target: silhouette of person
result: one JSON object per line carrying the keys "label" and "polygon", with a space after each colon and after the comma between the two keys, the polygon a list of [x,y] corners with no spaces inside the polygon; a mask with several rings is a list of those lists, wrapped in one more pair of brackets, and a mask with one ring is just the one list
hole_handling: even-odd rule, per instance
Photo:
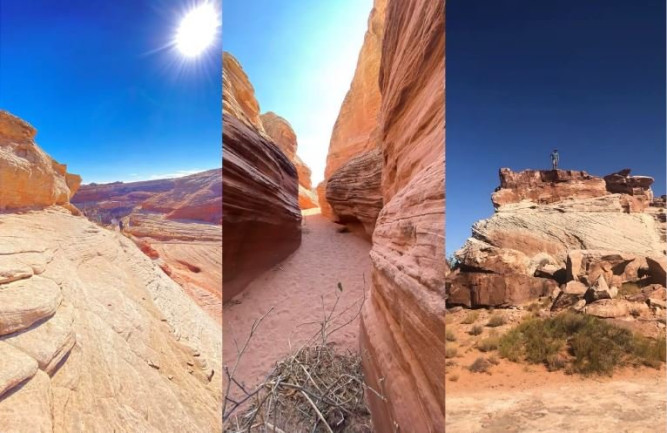
{"label": "silhouette of person", "polygon": [[556,149],[554,149],[550,156],[551,156],[552,168],[552,170],[556,170],[558,169],[559,157],[558,150]]}
{"label": "silhouette of person", "polygon": [[119,220],[119,228],[122,233],[123,230],[123,221],[121,220]]}

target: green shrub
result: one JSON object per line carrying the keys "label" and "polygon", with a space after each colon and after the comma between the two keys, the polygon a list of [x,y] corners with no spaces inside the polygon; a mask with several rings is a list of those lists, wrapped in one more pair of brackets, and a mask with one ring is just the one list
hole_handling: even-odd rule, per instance
{"label": "green shrub", "polygon": [[455,334],[454,333],[451,329],[447,329],[446,331],[446,335],[445,336],[447,341],[453,342],[457,339]]}
{"label": "green shrub", "polygon": [[624,365],[628,363],[645,365],[657,368],[665,361],[665,338],[654,340],[634,334],[627,329],[618,327],[592,316],[568,312],[546,319],[529,318],[503,336],[499,343],[499,352],[502,357],[514,362],[525,361],[531,364],[545,364],[550,371],[561,369],[586,375],[591,374],[612,374],[615,367]]}
{"label": "green shrub", "polygon": [[449,345],[445,347],[445,357],[448,358],[452,358],[456,356],[457,354],[457,349],[455,346]]}

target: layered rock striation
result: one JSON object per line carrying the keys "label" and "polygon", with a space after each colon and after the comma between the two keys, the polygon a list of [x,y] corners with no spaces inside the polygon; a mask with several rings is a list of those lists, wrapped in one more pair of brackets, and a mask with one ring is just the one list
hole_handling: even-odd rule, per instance
{"label": "layered rock striation", "polygon": [[289,158],[264,130],[252,86],[236,60],[228,53],[224,53],[223,60],[223,231],[223,257],[224,301],[229,300],[243,289],[258,273],[267,269],[286,257],[301,244],[301,213],[298,200],[298,175],[296,167]]}
{"label": "layered rock striation", "polygon": [[[328,152],[324,180],[317,187],[317,191],[320,207],[324,216],[337,221],[339,217],[344,221],[351,217],[350,208],[333,208],[328,201],[330,193],[337,206],[340,202],[337,198],[343,195],[349,197],[348,202],[353,201],[355,197],[364,197],[367,193],[364,186],[359,184],[355,185],[346,181],[346,177],[360,167],[358,161],[345,169],[346,174],[338,175],[330,186],[328,185],[334,173],[341,169],[353,159],[365,153],[379,150],[379,130],[378,119],[382,99],[378,80],[381,60],[387,0],[375,0],[368,22],[368,27],[359,56],[354,76],[341,108],[333,129]],[[361,210],[359,221],[366,220],[363,225],[368,227],[368,215],[377,214],[382,205],[373,200],[363,200],[353,205],[353,209]],[[370,183],[377,184],[380,178],[380,171],[373,170],[374,177]],[[365,158],[372,159],[374,154],[372,153]],[[370,193],[377,195],[379,191],[375,190]],[[361,191],[356,191],[356,187],[362,187]]]}
{"label": "layered rock striation", "polygon": [[[21,213],[6,211],[0,214],[0,372],[0,431],[7,432],[137,432],[218,432],[222,429],[220,417],[222,390],[218,378],[221,373],[221,328],[130,240],[72,213],[68,196],[75,187],[62,195],[47,195],[44,191],[62,191],[63,171],[54,170],[47,180],[43,163],[50,160],[34,144],[30,147],[2,146],[3,157],[20,164],[20,170],[2,172],[11,181],[13,175],[24,190],[21,199]],[[2,126],[2,143],[15,139],[17,131],[26,130],[23,124],[10,117],[19,130]],[[37,176],[26,177],[26,173],[41,173]],[[33,200],[29,191],[36,191]]]}
{"label": "layered rock striation", "polygon": [[382,396],[367,393],[375,430],[383,431],[437,432],[445,430],[445,283],[446,263],[444,259],[445,169],[445,92],[445,2],[389,0],[386,4],[385,24],[382,38],[379,77],[381,100],[377,126],[378,148],[381,153],[381,190],[383,205],[375,224],[371,257],[373,266],[371,287],[361,317],[361,348],[366,382]]}
{"label": "layered rock striation", "polygon": [[81,176],[67,173],[65,164],[60,164],[44,152],[34,141],[36,131],[31,125],[8,112],[0,110],[0,210],[13,209],[28,207],[47,207],[53,205],[64,205],[69,206],[69,200],[77,191],[81,183]]}
{"label": "layered rock striation", "polygon": [[186,292],[215,319],[221,322],[222,300],[222,274],[221,270],[222,242],[222,169],[215,169],[179,178],[125,183],[97,184],[83,185],[72,200],[91,221],[108,226],[115,220],[123,222],[125,234],[129,237],[170,276],[183,287]]}

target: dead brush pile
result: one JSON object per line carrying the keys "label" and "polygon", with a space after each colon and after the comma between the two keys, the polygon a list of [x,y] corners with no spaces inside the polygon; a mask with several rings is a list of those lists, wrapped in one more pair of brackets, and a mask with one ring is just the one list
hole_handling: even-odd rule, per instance
{"label": "dead brush pile", "polygon": [[[369,388],[364,382],[360,355],[352,352],[338,353],[328,339],[332,333],[352,322],[359,314],[360,309],[351,317],[347,317],[341,325],[340,320],[347,310],[334,315],[339,298],[337,293],[336,302],[329,314],[325,313],[317,334],[289,356],[278,362],[266,379],[253,390],[248,390],[234,378],[235,365],[231,372],[226,368],[227,388],[223,405],[223,420],[225,424],[225,433],[262,433],[266,432],[277,433],[372,433],[370,415],[365,403],[364,392],[377,392]],[[241,356],[264,316],[254,324],[244,347],[238,351]],[[234,399],[230,395],[231,383],[239,388],[244,397]]]}

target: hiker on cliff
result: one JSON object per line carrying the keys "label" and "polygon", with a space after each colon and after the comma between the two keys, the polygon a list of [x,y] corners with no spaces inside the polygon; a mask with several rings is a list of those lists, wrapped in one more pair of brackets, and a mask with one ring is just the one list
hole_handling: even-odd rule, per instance
{"label": "hiker on cliff", "polygon": [[122,219],[120,220],[119,221],[119,228],[122,233],[123,230],[123,223]]}
{"label": "hiker on cliff", "polygon": [[556,149],[554,149],[550,156],[551,156],[552,168],[552,170],[556,170],[558,169],[559,157],[558,150]]}

